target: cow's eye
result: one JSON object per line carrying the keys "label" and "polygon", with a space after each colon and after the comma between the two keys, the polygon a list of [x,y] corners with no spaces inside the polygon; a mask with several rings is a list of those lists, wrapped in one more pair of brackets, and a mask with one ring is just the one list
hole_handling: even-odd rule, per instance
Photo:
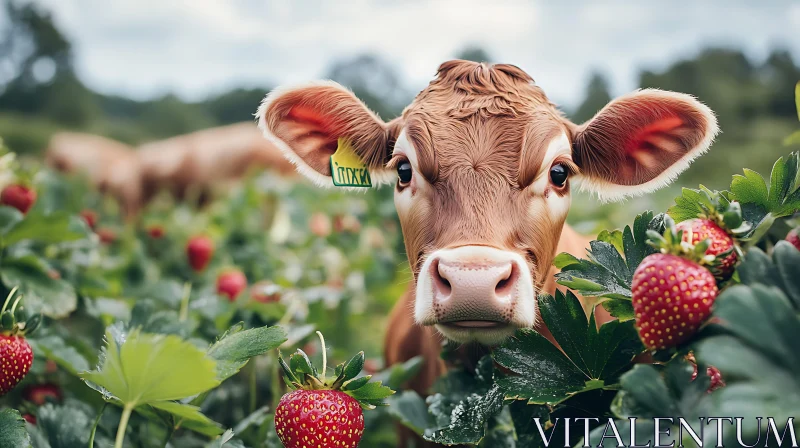
{"label": "cow's eye", "polygon": [[400,163],[397,167],[397,171],[399,182],[401,186],[405,186],[409,184],[412,178],[412,169],[411,164],[407,161],[405,161]]}
{"label": "cow's eye", "polygon": [[559,163],[552,166],[550,170],[550,177],[551,181],[555,186],[559,187],[563,187],[568,177],[568,170],[563,164]]}

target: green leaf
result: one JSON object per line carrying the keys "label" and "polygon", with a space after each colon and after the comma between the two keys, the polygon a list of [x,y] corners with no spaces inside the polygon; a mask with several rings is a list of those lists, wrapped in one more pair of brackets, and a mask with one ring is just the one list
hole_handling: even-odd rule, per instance
{"label": "green leaf", "polygon": [[149,404],[156,401],[175,400],[195,395],[217,386],[219,382],[216,377],[216,363],[201,350],[175,336],[144,334],[137,331],[131,332],[123,341],[115,340],[113,331],[109,330],[106,335],[105,357],[99,370],[81,374],[82,378],[103,387],[125,404],[130,405]]}
{"label": "green leaf", "polygon": [[424,358],[421,356],[416,356],[402,363],[397,363],[382,371],[372,376],[373,381],[380,381],[388,387],[395,389],[401,388],[406,383],[415,377],[421,369],[424,363]]}
{"label": "green leaf", "polygon": [[0,412],[0,446],[12,448],[27,448],[31,446],[31,440],[25,426],[26,423],[17,410],[13,409],[5,409]]}
{"label": "green leaf", "polygon": [[744,218],[755,229],[745,236],[755,240],[759,239],[752,236],[756,228],[762,227],[760,235],[767,233],[763,228],[771,225],[772,221],[764,221],[767,215],[778,218],[794,214],[800,207],[800,156],[796,151],[777,160],[773,166],[771,173],[768,187],[763,177],[750,170],[744,170],[744,176],[738,175],[734,176],[730,189],[730,199],[740,201]]}
{"label": "green leaf", "polygon": [[623,232],[619,230],[607,231],[609,230],[602,230],[598,235],[597,240],[605,242],[613,245],[618,252],[624,252]]}
{"label": "green leaf", "polygon": [[278,326],[266,327],[267,326],[248,330],[227,334],[209,348],[207,353],[209,357],[217,361],[217,379],[222,381],[238,372],[251,358],[265,353],[278,347],[287,340],[286,330]]}
{"label": "green leaf", "polygon": [[800,119],[800,81],[798,81],[795,87],[795,103],[799,121]]}
{"label": "green leaf", "polygon": [[20,211],[15,208],[8,206],[0,206],[0,235],[4,235],[12,228],[18,223],[23,220],[24,216]]}
{"label": "green leaf", "polygon": [[563,254],[558,256],[556,266],[562,271],[556,274],[557,282],[584,296],[591,297],[606,297],[614,299],[626,299],[631,297],[630,286],[635,269],[647,255],[656,251],[647,244],[647,230],[663,232],[664,224],[663,215],[653,216],[653,212],[645,212],[635,218],[633,227],[626,226],[623,231],[606,232],[602,237],[607,241],[592,241],[590,245],[591,249],[586,260]]}
{"label": "green leaf", "polygon": [[354,390],[364,386],[364,385],[368,383],[371,378],[368,375],[363,377],[357,378],[345,383],[342,389],[343,391]]}
{"label": "green leaf", "polygon": [[487,424],[490,418],[497,414],[503,408],[504,394],[496,384],[484,395],[472,394],[455,406],[450,415],[449,424],[443,427],[426,430],[424,436],[425,440],[446,445],[477,444],[485,437],[487,430]]}
{"label": "green leaf", "polygon": [[426,428],[433,427],[435,423],[429,414],[424,400],[414,391],[403,391],[402,393],[389,397],[387,401],[389,406],[387,409],[389,414],[396,418],[400,423],[414,431],[416,433],[422,435]]}
{"label": "green leaf", "polygon": [[357,389],[344,391],[347,394],[359,401],[364,401],[369,402],[369,404],[375,405],[384,404],[382,400],[394,394],[394,391],[378,382],[370,382]]}
{"label": "green leaf", "polygon": [[45,358],[53,360],[58,365],[72,374],[77,376],[79,372],[87,371],[90,367],[89,363],[73,346],[67,345],[64,339],[55,335],[51,335],[43,338],[29,339],[29,342],[36,356],[42,356]]}
{"label": "green leaf", "polygon": [[35,240],[40,243],[51,244],[80,240],[86,238],[88,234],[85,224],[76,217],[64,212],[58,212],[45,215],[31,213],[11,227],[5,234],[2,242],[7,246],[26,240]]}
{"label": "green leaf", "polygon": [[51,278],[48,274],[48,269],[41,260],[31,254],[18,258],[4,258],[0,271],[0,278],[7,288],[18,287],[25,296],[24,305],[32,312],[40,312],[49,317],[56,318],[61,318],[65,317],[75,310],[77,305],[77,296],[71,284],[65,280]]}
{"label": "green leaf", "polygon": [[227,431],[216,439],[206,445],[205,444],[205,448],[246,448],[240,440],[234,438],[235,431],[228,429]]}
{"label": "green leaf", "polygon": [[67,401],[63,406],[56,406],[48,403],[37,410],[37,427],[49,443],[51,448],[62,448],[83,447],[88,445],[89,436],[96,416],[96,410],[83,403],[75,401]]}
{"label": "green leaf", "polygon": [[361,351],[350,359],[343,368],[342,374],[344,375],[342,380],[346,381],[350,380],[356,377],[361,371],[363,367],[365,360],[365,355],[363,351]]}
{"label": "green leaf", "polygon": [[[223,429],[218,423],[214,422],[202,413],[198,407],[171,401],[153,401],[148,404],[152,407],[170,413],[176,418],[176,424],[178,421],[182,425],[189,423],[191,429],[198,431],[208,435],[215,435],[223,433]],[[203,427],[202,432],[198,427]]]}
{"label": "green leaf", "polygon": [[796,131],[795,131],[789,135],[783,140],[783,144],[787,146],[791,145],[800,144],[800,130]]}
{"label": "green leaf", "polygon": [[251,426],[258,428],[270,417],[269,412],[269,406],[263,406],[250,414],[243,419],[239,421],[232,431],[236,434],[241,434]]}
{"label": "green leaf", "polygon": [[789,243],[781,240],[775,245],[771,258],[758,248],[753,248],[746,253],[742,263],[738,268],[739,280],[746,285],[760,284],[779,287],[792,302],[795,309],[800,310],[800,285],[797,280],[800,279],[800,252]]}
{"label": "green leaf", "polygon": [[557,403],[576,393],[610,386],[615,383],[620,372],[643,348],[632,322],[610,321],[597,329],[594,319],[594,313],[587,319],[579,300],[569,290],[566,295],[558,291],[555,298],[547,295],[540,296],[539,307],[543,320],[562,349],[563,353],[542,336],[530,330],[519,331],[517,336],[494,351],[494,360],[502,366],[518,374],[501,378],[499,383],[509,398],[524,399],[536,404]]}
{"label": "green leaf", "polygon": [[601,306],[613,316],[622,322],[628,321],[634,319],[635,315],[631,301],[626,299],[610,299],[602,302]]}
{"label": "green leaf", "polygon": [[316,371],[307,355],[300,349],[299,349],[290,356],[290,361],[289,363],[291,371],[295,373],[295,374],[299,373],[298,377],[302,377],[302,374],[306,374],[316,376]]}
{"label": "green leaf", "polygon": [[675,204],[668,209],[668,213],[675,222],[681,222],[687,220],[696,218],[700,215],[706,213],[702,205],[705,200],[703,191],[686,188],[682,188],[681,195],[674,200]]}

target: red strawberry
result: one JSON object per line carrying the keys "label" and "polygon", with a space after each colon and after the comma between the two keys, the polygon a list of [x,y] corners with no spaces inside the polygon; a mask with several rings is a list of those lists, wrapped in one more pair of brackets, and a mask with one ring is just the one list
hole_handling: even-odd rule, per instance
{"label": "red strawberry", "polygon": [[731,235],[713,221],[706,219],[697,218],[681,222],[675,226],[676,230],[683,231],[683,235],[682,240],[695,245],[707,239],[711,239],[711,244],[704,254],[717,256],[722,253],[729,252],[726,256],[716,259],[715,266],[719,271],[719,275],[721,279],[726,279],[730,277],[734,271],[737,258],[734,248],[734,241]]}
{"label": "red strawberry", "polygon": [[98,218],[97,213],[89,209],[85,209],[80,212],[80,215],[84,220],[89,227],[89,228],[94,229],[97,223]]}
{"label": "red strawberry", "polygon": [[14,287],[6,299],[0,311],[0,396],[4,395],[16,386],[27,374],[31,367],[34,356],[31,347],[25,338],[25,333],[34,331],[41,322],[41,314],[32,315],[26,322],[17,323],[15,313],[22,296],[18,296],[11,304],[18,288]]}
{"label": "red strawberry", "polygon": [[30,346],[23,336],[4,334],[0,334],[0,396],[4,395],[16,386],[27,374],[31,367],[33,359],[33,353]]}
{"label": "red strawberry", "polygon": [[247,280],[244,274],[237,270],[230,270],[222,273],[218,276],[216,285],[217,293],[228,297],[229,301],[233,302],[242,291],[247,288]]}
{"label": "red strawberry", "polygon": [[327,364],[325,344],[321,334],[317,332],[322,342],[323,370],[318,374],[303,351],[299,350],[291,356],[289,365],[279,356],[279,363],[284,372],[286,383],[295,390],[282,397],[275,411],[275,428],[279,438],[286,448],[329,447],[356,448],[363,434],[364,422],[362,408],[372,409],[375,405],[384,404],[382,400],[394,392],[390,389],[377,383],[369,383],[370,376],[357,378],[364,364],[364,353],[360,352],[346,363],[336,367],[335,371],[339,372],[338,376],[327,381],[325,374]]}
{"label": "red strawberry", "polygon": [[252,300],[263,303],[273,303],[281,301],[281,288],[269,281],[262,281],[253,285],[250,289],[250,295]]}
{"label": "red strawberry", "polygon": [[35,202],[37,198],[37,194],[35,190],[22,185],[12,184],[5,187],[0,194],[0,204],[14,207],[25,215]]}
{"label": "red strawberry", "polygon": [[147,229],[148,235],[153,239],[159,239],[163,237],[165,233],[163,227],[158,225],[153,225]]}
{"label": "red strawberry", "polygon": [[189,263],[193,270],[198,271],[198,272],[204,270],[208,265],[215,250],[214,243],[211,239],[205,236],[194,236],[188,242],[186,248],[187,255]]}
{"label": "red strawberry", "polygon": [[799,227],[792,230],[788,233],[786,237],[786,241],[790,243],[799,250],[800,250],[800,227]]}
{"label": "red strawberry", "polygon": [[117,239],[117,235],[115,231],[111,229],[107,228],[101,228],[96,231],[101,243],[106,245],[111,244]]}
{"label": "red strawberry", "polygon": [[282,397],[276,409],[275,424],[277,434],[286,448],[304,448],[310,446],[341,447],[357,447],[363,434],[364,426],[363,412],[358,401],[341,391],[329,390],[304,390],[300,389],[287,394]]}
{"label": "red strawberry", "polygon": [[62,400],[62,392],[59,386],[52,384],[38,384],[27,386],[23,391],[23,396],[26,400],[30,401],[38,406],[44,405],[48,400],[50,398],[58,402]]}
{"label": "red strawberry", "polygon": [[686,341],[692,336],[709,315],[718,291],[715,280],[710,271],[694,262],[675,255],[656,253],[646,257],[638,267],[634,273],[631,289],[636,326],[644,345],[650,349],[662,349],[673,347]]}

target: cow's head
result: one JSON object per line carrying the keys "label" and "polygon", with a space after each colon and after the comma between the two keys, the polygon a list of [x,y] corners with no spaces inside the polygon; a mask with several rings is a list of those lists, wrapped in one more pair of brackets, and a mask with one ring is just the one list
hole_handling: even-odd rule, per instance
{"label": "cow's head", "polygon": [[440,65],[437,77],[398,118],[386,124],[349,91],[330,81],[277,90],[268,95],[257,112],[260,128],[306,176],[321,186],[332,186],[329,161],[341,136],[350,140],[358,155],[371,168],[373,180],[395,183],[395,200],[416,285],[414,316],[419,325],[433,325],[451,341],[495,344],[518,328],[534,326],[537,314],[535,294],[546,279],[569,208],[572,180],[606,200],[649,192],[667,184],[708,148],[718,129],[712,111],[689,95],[655,90],[642,90],[614,100],[589,121],[579,126],[564,118],[527,73],[512,65],[452,61]]}

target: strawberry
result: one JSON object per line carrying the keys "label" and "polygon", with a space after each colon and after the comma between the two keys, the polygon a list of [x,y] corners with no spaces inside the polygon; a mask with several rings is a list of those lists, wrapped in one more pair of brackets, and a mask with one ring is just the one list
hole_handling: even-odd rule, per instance
{"label": "strawberry", "polygon": [[280,301],[282,295],[281,288],[269,281],[260,281],[252,286],[250,289],[250,296],[252,300],[262,303],[274,303]]}
{"label": "strawberry", "polygon": [[101,243],[107,245],[111,244],[116,241],[117,235],[115,231],[111,229],[107,228],[101,228],[96,231]]}
{"label": "strawberry", "polygon": [[786,237],[786,241],[790,243],[799,250],[800,250],[800,227],[799,227],[792,230],[788,233]]}
{"label": "strawberry", "polygon": [[313,214],[309,219],[309,228],[312,234],[316,236],[324,238],[330,235],[332,230],[332,226],[330,218],[326,214],[319,212]]}
{"label": "strawberry", "polygon": [[52,384],[36,384],[27,386],[23,391],[23,398],[39,406],[41,406],[48,402],[48,398],[54,400],[52,401],[60,402],[62,398],[62,392],[59,386]]}
{"label": "strawberry", "polygon": [[0,204],[14,207],[25,215],[35,202],[37,198],[37,194],[35,190],[19,184],[12,184],[5,187],[0,194]]}
{"label": "strawberry", "polygon": [[275,428],[279,438],[286,448],[324,447],[354,448],[358,446],[364,430],[364,421],[362,408],[372,409],[377,405],[384,405],[383,399],[395,392],[379,383],[370,383],[371,376],[357,378],[364,364],[364,353],[360,352],[346,363],[338,365],[335,370],[336,378],[326,378],[327,362],[325,344],[321,333],[317,332],[322,342],[323,367],[321,372],[317,372],[304,352],[300,350],[291,355],[289,365],[279,356],[279,363],[284,373],[284,380],[294,390],[284,395],[280,400],[275,412]]}
{"label": "strawberry", "polygon": [[718,271],[718,277],[725,279],[729,278],[733,273],[737,259],[737,255],[734,249],[734,241],[731,235],[711,219],[697,218],[678,223],[675,227],[677,230],[682,231],[682,240],[694,245],[709,238],[712,241],[705,253],[716,257],[715,267]]}
{"label": "strawberry", "polygon": [[[721,372],[717,368],[713,366],[709,366],[706,370],[706,374],[710,377],[711,381],[707,392],[710,393],[717,389],[724,387],[726,385],[722,377]],[[692,382],[697,378],[698,372],[696,361],[694,354],[690,352],[686,357],[686,359],[693,367],[693,372],[691,378]]]}
{"label": "strawberry", "polygon": [[34,315],[24,322],[18,323],[15,315],[16,309],[22,297],[21,295],[17,297],[10,309],[7,310],[9,303],[14,296],[17,288],[13,288],[8,296],[0,312],[0,396],[4,395],[15,387],[27,374],[32,366],[33,354],[31,347],[25,338],[25,333],[34,331],[41,321],[41,315]]}
{"label": "strawberry", "polygon": [[204,270],[208,265],[215,250],[214,243],[211,239],[205,236],[195,236],[190,239],[187,244],[186,249],[188,261],[193,270],[198,272]]}
{"label": "strawberry", "polygon": [[89,209],[85,209],[80,212],[80,215],[84,220],[90,229],[95,229],[97,222],[98,218],[97,213]]}
{"label": "strawberry", "polygon": [[242,291],[247,288],[247,280],[245,276],[241,271],[235,270],[230,270],[222,273],[218,276],[216,286],[217,294],[228,297],[229,301],[233,302]]}
{"label": "strawberry", "polygon": [[26,413],[22,415],[22,418],[30,424],[32,425],[36,425],[37,421],[36,417],[34,415]]}
{"label": "strawberry", "polygon": [[152,225],[154,226],[150,226],[147,230],[149,236],[153,239],[159,239],[163,237],[165,233],[163,227],[159,225]]}
{"label": "strawberry", "polygon": [[718,292],[716,282],[710,271],[695,262],[672,254],[656,253],[646,257],[634,272],[632,284],[632,301],[637,329],[644,345],[650,349],[664,349],[676,346],[688,340],[711,313],[711,308]]}

